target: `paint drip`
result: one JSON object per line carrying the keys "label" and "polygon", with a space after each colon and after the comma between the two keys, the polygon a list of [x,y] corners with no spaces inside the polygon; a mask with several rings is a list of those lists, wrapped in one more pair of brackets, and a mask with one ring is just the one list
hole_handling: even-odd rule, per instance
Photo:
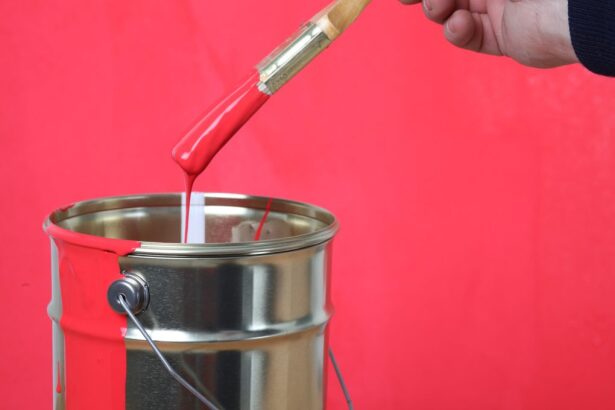
{"label": "paint drip", "polygon": [[58,248],[59,279],[62,302],[62,314],[60,318],[60,325],[64,334],[64,386],[60,382],[60,366],[58,362],[58,376],[56,392],[64,392],[66,408],[96,410],[124,410],[125,403],[126,350],[124,339],[127,325],[126,317],[113,311],[107,301],[107,289],[112,282],[122,277],[119,265],[119,258],[131,253],[140,246],[140,242],[106,238],[83,234],[64,229],[52,223],[45,229]]}
{"label": "paint drip", "polygon": [[56,386],[55,390],[57,394],[61,394],[63,390],[62,388],[61,379],[61,370],[60,363],[58,360],[57,365],[57,375]]}
{"label": "paint drip", "polygon": [[193,188],[194,182],[197,176],[193,175],[187,174],[184,174],[185,180],[186,203],[184,213],[185,211],[185,225],[183,235],[183,242],[188,244],[188,237],[191,206],[191,199]]}
{"label": "paint drip", "polygon": [[254,238],[255,242],[260,240],[263,228],[266,221],[270,212],[272,202],[272,198],[269,198],[268,202],[267,202],[264,214],[259,224],[256,232]]}
{"label": "paint drip", "polygon": [[186,222],[183,237],[185,242],[187,241],[189,225],[190,199],[194,182],[210,163],[215,156],[222,148],[267,100],[270,96],[259,89],[260,74],[256,71],[237,86],[233,90],[202,117],[178,143],[173,149],[172,157],[182,169],[185,175],[186,198],[185,217]]}

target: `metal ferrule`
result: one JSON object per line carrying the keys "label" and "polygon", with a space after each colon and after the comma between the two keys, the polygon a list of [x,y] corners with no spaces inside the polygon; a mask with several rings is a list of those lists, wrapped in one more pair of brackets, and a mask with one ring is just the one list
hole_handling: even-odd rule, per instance
{"label": "metal ferrule", "polygon": [[275,50],[257,66],[260,76],[260,81],[259,86],[262,91],[270,95],[276,92],[287,82],[306,66],[309,62],[324,50],[331,42],[329,38],[321,28],[316,24],[311,22],[304,25],[300,31]]}

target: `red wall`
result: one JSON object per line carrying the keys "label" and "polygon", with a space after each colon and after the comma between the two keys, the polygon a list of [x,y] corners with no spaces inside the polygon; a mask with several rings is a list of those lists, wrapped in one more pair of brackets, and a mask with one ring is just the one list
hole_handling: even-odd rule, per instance
{"label": "red wall", "polygon": [[[615,81],[593,76],[580,67],[543,71],[519,67],[504,59],[472,55],[447,46],[438,27],[424,20],[419,8],[403,7],[392,0],[375,2],[357,24],[324,55],[269,102],[218,157],[197,183],[197,189],[279,196],[316,203],[332,210],[342,221],[334,256],[334,296],[337,308],[331,341],[345,372],[358,409],[615,409]],[[0,381],[2,409],[49,409],[52,395],[51,328],[45,312],[50,294],[48,241],[40,227],[46,213],[63,204],[99,196],[182,189],[181,175],[169,157],[171,147],[196,116],[325,2],[272,0],[260,2],[194,0],[166,1],[0,1],[0,177],[2,181],[0,283],[2,322]],[[343,409],[341,393],[330,377],[330,409]]]}

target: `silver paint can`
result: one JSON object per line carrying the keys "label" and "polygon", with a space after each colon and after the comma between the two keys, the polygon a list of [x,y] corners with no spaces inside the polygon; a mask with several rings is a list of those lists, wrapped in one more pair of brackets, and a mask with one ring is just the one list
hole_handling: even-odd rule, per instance
{"label": "silver paint can", "polygon": [[[260,241],[253,241],[253,235],[267,208],[268,198],[228,194],[203,194],[204,204],[197,212],[202,212],[205,244],[181,244],[182,199],[180,194],[147,195],[116,197],[80,202],[52,213],[46,223],[83,234],[140,241],[140,246],[128,255],[119,257],[119,269],[128,278],[133,277],[147,289],[147,297],[136,316],[171,366],[191,384],[218,406],[225,409],[296,409],[315,410],[324,408],[328,341],[327,324],[332,314],[329,283],[332,239],[338,227],[335,217],[325,210],[308,204],[278,199],[272,200]],[[176,410],[205,408],[198,399],[170,376],[135,324],[129,320],[124,337],[126,367],[124,407],[128,410]],[[60,322],[61,304],[57,255],[52,260],[53,298],[48,311],[54,323],[54,362],[63,355],[64,337]],[[65,409],[63,400],[57,399],[55,410]]]}

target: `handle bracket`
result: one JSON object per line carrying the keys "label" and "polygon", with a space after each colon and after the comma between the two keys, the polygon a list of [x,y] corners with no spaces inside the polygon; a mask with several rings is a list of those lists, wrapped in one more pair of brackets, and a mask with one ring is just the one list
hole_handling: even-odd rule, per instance
{"label": "handle bracket", "polygon": [[124,277],[113,282],[108,289],[107,296],[108,302],[116,313],[127,314],[120,302],[120,296],[123,296],[125,302],[133,314],[137,314],[145,310],[149,303],[149,288],[147,283],[140,275],[133,273],[124,273]]}

